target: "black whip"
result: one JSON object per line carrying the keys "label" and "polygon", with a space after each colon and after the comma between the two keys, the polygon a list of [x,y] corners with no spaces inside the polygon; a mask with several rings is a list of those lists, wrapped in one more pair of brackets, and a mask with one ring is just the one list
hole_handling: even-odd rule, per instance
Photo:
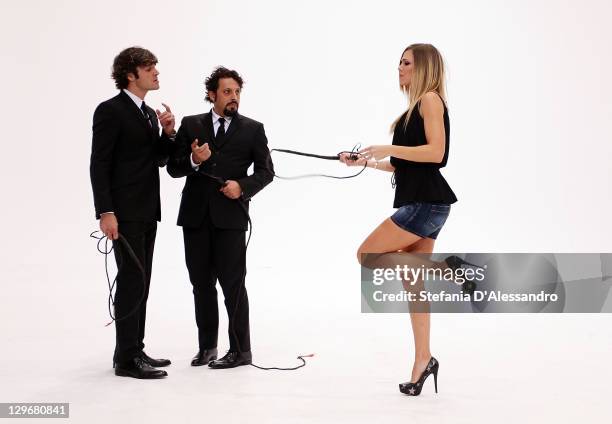
{"label": "black whip", "polygon": [[[124,246],[129,256],[133,260],[140,272],[143,278],[143,288],[141,297],[139,301],[133,309],[129,313],[122,317],[115,317],[112,311],[115,304],[113,293],[120,267],[119,268],[115,277],[111,283],[108,270],[108,257],[113,250],[112,246],[108,250],[108,244],[109,238],[105,235],[100,236],[94,235],[100,231],[96,230],[90,234],[90,237],[98,240],[97,246],[97,250],[105,256],[105,272],[109,291],[108,304],[108,310],[111,321],[106,324],[106,327],[115,321],[120,321],[129,317],[138,311],[145,297],[146,291],[146,277],[143,265],[141,263],[129,243],[122,234],[118,233],[118,239]],[[104,240],[104,250],[101,249],[101,244]],[[124,259],[120,263],[125,264]]]}
{"label": "black whip", "polygon": [[267,168],[276,178],[288,180],[294,180],[313,177],[321,177],[337,179],[345,179],[357,177],[359,175],[367,168],[367,160],[366,162],[361,170],[355,174],[346,176],[337,176],[325,174],[309,174],[287,177],[276,174],[271,165],[271,156],[273,152],[277,152],[326,160],[340,160],[341,154],[348,154],[350,160],[355,160],[359,159],[360,155],[358,152],[361,144],[356,144],[351,151],[343,151],[335,155],[322,155],[286,149],[271,149],[268,158]]}

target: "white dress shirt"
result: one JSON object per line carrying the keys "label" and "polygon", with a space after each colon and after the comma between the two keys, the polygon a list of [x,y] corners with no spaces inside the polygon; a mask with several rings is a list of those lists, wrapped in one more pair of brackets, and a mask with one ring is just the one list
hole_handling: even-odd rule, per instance
{"label": "white dress shirt", "polygon": [[[227,128],[228,129],[232,119],[233,118],[228,116],[222,117],[215,112],[213,107],[213,109],[211,109],[213,125],[213,130],[215,137],[220,126],[219,118],[223,118],[225,120],[224,127],[225,132],[227,132]],[[190,155],[190,159],[192,167],[197,171],[199,169],[199,165],[195,164],[193,160],[193,155]]]}
{"label": "white dress shirt", "polygon": [[140,110],[142,111],[142,104],[144,100],[140,98],[133,93],[126,89],[123,89],[124,94],[125,93],[132,99],[139,109]]}

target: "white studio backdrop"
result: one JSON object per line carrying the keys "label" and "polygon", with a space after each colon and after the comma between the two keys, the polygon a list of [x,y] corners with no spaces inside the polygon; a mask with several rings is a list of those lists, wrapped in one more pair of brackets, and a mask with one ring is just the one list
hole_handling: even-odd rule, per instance
{"label": "white studio backdrop", "polygon": [[[87,257],[89,242],[83,235],[94,226],[88,171],[92,111],[99,102],[116,94],[109,72],[114,55],[128,45],[143,45],[158,55],[161,89],[148,95],[147,103],[161,108],[161,100],[171,105],[178,118],[210,109],[203,99],[203,80],[219,63],[240,70],[246,81],[240,112],[265,123],[270,146],[333,154],[358,142],[363,145],[389,143],[388,126],[407,104],[397,87],[397,62],[404,47],[413,42],[432,42],[446,56],[451,127],[451,157],[444,173],[460,198],[438,244],[438,250],[478,251],[609,251],[610,223],[605,219],[612,203],[609,194],[611,148],[607,126],[610,115],[610,88],[605,76],[611,60],[605,53],[610,30],[605,23],[610,11],[607,2],[589,2],[578,9],[570,2],[429,2],[421,5],[407,2],[380,2],[375,5],[350,2],[187,2],[134,5],[118,2],[97,3],[73,1],[43,2],[28,1],[2,5],[3,112],[8,121],[4,131],[3,198],[12,200],[2,213],[7,226],[7,252],[28,251],[24,263],[47,255],[50,241],[56,253],[80,246]],[[260,237],[265,233],[273,248],[283,241],[274,238],[275,228],[292,226],[293,237],[285,242],[304,248],[353,249],[374,225],[391,212],[392,194],[388,176],[369,171],[360,178],[344,182],[311,179],[295,182],[277,181],[252,203]],[[171,180],[162,169],[163,225],[170,227],[175,220],[182,181]],[[337,236],[323,244],[316,241],[333,230]],[[275,157],[280,171],[285,157]],[[301,228],[310,236],[297,238]]]}
{"label": "white studio backdrop", "polygon": [[[10,342],[4,353],[17,359],[25,343],[35,345],[36,336],[52,345],[73,344],[82,330],[105,322],[103,262],[88,234],[97,228],[89,179],[92,113],[98,103],[117,94],[109,73],[114,56],[125,47],[139,45],[152,50],[159,59],[161,89],[146,96],[147,104],[160,109],[163,100],[179,118],[207,111],[202,81],[220,64],[238,70],[246,80],[239,112],[264,123],[270,146],[331,155],[355,145],[390,144],[389,125],[408,105],[397,85],[397,65],[404,47],[415,42],[430,42],[440,49],[446,61],[451,134],[449,162],[443,173],[459,198],[435,246],[438,252],[611,252],[612,212],[609,121],[612,116],[609,53],[611,3],[604,1],[497,1],[359,2],[203,1],[149,2],[24,1],[1,4],[0,31],[2,98],[0,108],[3,120],[1,184],[3,235],[1,246],[3,295],[0,303],[2,332]],[[254,232],[249,251],[249,277],[254,309],[274,317],[286,311],[278,303],[287,295],[302,314],[324,316],[334,309],[351,314],[361,325],[384,318],[359,316],[359,270],[354,255],[359,244],[375,226],[392,213],[393,192],[389,175],[369,170],[351,180],[310,179],[272,182],[251,204]],[[162,221],[158,228],[151,297],[151,322],[170,332],[178,331],[169,315],[194,327],[191,294],[184,263],[181,230],[175,225],[183,180],[173,180],[161,169]],[[283,175],[324,171],[344,175],[356,170],[314,160],[274,155],[277,172]],[[112,349],[112,330],[106,330],[99,348]],[[299,275],[310,280],[312,287],[291,285]],[[407,321],[385,323],[407,331]],[[315,296],[324,290],[333,290],[331,299]],[[597,319],[602,329],[610,326],[608,320]],[[193,327],[179,334],[193,338]],[[326,320],[315,321],[323,329]]]}

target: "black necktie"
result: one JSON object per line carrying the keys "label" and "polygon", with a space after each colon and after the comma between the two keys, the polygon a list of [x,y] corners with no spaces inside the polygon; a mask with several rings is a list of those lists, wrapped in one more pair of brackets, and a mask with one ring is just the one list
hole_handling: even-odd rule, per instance
{"label": "black necktie", "polygon": [[220,117],[218,120],[219,126],[215,137],[215,141],[219,144],[224,140],[225,136],[225,119]]}
{"label": "black necktie", "polygon": [[150,128],[152,128],[152,124],[145,102],[143,101],[141,105],[141,109],[144,116]]}

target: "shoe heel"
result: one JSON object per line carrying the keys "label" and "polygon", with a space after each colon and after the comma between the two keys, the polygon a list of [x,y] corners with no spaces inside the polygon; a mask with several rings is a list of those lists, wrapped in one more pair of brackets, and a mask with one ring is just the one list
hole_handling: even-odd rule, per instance
{"label": "shoe heel", "polygon": [[434,381],[435,389],[435,393],[438,393],[437,384],[437,368],[434,372]]}
{"label": "shoe heel", "polygon": [[123,370],[118,368],[115,368],[114,372],[116,376],[122,376],[127,377],[125,376],[130,376],[130,374]]}

